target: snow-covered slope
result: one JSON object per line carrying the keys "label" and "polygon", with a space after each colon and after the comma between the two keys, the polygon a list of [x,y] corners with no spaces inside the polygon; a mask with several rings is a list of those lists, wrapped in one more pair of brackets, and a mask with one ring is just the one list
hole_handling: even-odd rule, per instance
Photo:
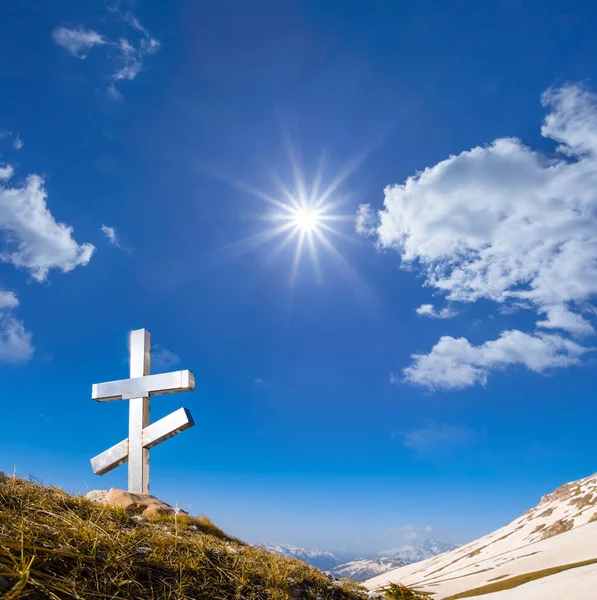
{"label": "snow-covered slope", "polygon": [[[476,588],[488,585],[505,585],[508,581],[517,576],[593,560],[597,563],[597,474],[578,481],[570,483],[543,497],[539,505],[529,510],[510,524],[482,538],[444,554],[390,571],[365,582],[368,589],[380,589],[389,582],[400,583],[433,594],[434,600],[438,600]],[[536,597],[542,600],[586,600],[583,584],[573,584],[579,576],[585,581],[597,572],[593,564],[551,574],[508,590],[490,592],[482,596],[488,600],[529,600]],[[593,579],[593,586],[597,588],[597,579]]]}

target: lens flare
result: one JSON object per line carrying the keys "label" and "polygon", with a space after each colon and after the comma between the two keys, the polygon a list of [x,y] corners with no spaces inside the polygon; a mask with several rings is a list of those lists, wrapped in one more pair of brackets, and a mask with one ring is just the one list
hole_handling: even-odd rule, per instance
{"label": "lens flare", "polygon": [[270,208],[262,218],[271,225],[256,233],[228,245],[225,251],[228,256],[239,256],[265,245],[269,246],[266,261],[273,260],[283,252],[292,249],[292,260],[289,274],[291,284],[295,283],[299,267],[305,255],[309,256],[312,268],[317,280],[322,281],[320,254],[325,254],[352,284],[356,289],[365,287],[359,276],[343,257],[334,242],[343,239],[350,243],[355,243],[354,237],[347,234],[340,225],[354,223],[354,210],[349,214],[340,214],[341,205],[350,204],[348,196],[340,192],[339,188],[359,164],[365,155],[345,165],[326,187],[323,183],[323,156],[320,161],[313,180],[308,183],[293,148],[290,144],[288,151],[294,181],[291,187],[273,171],[273,189],[265,191],[245,182],[229,178],[224,178],[238,189],[268,204]]}

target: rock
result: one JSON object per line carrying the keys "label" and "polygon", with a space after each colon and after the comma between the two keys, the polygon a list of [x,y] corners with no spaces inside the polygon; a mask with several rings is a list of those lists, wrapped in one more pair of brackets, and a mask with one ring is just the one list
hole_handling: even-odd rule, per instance
{"label": "rock", "polygon": [[145,517],[149,517],[166,514],[174,514],[176,509],[149,494],[139,494],[128,492],[115,488],[111,488],[105,496],[103,501],[109,505],[121,507],[127,512],[131,514],[140,514]]}
{"label": "rock", "polygon": [[85,497],[89,500],[105,504],[122,508],[128,513],[132,515],[146,517],[153,517],[166,514],[173,515],[189,514],[184,511],[166,504],[150,494],[141,494],[128,492],[117,488],[110,488],[110,490],[94,490],[89,492]]}
{"label": "rock", "polygon": [[92,501],[97,502],[104,502],[106,496],[108,492],[108,490],[93,490],[89,492],[85,496],[88,500]]}
{"label": "rock", "polygon": [[162,515],[167,514],[178,514],[175,508],[168,505],[160,501],[156,498],[156,502],[151,502],[142,512],[142,516],[147,517],[153,517]]}

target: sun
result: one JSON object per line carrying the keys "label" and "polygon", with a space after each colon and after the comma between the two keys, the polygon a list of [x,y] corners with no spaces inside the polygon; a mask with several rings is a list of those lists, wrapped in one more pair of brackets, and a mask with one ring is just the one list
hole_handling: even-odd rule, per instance
{"label": "sun", "polygon": [[365,155],[346,164],[327,185],[323,185],[323,154],[312,180],[308,181],[292,147],[288,147],[294,183],[290,186],[271,169],[273,187],[268,191],[257,188],[249,183],[231,178],[223,179],[240,190],[270,205],[258,219],[270,224],[257,232],[228,245],[226,252],[234,257],[266,245],[270,247],[266,256],[266,262],[271,261],[291,250],[292,256],[289,272],[291,285],[295,282],[300,265],[305,257],[309,258],[316,281],[322,282],[321,259],[325,254],[356,288],[363,287],[361,279],[336,248],[336,243],[342,239],[350,243],[355,240],[342,230],[350,223],[354,228],[354,214],[339,212],[353,201],[350,193],[341,192],[340,186],[360,163]]}
{"label": "sun", "polygon": [[321,216],[318,211],[307,207],[301,207],[293,212],[292,218],[297,228],[303,232],[312,232],[318,228]]}

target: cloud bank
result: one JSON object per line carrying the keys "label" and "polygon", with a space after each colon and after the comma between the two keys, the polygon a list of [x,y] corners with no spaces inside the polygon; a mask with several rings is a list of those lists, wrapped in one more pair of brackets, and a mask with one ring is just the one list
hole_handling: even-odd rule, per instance
{"label": "cloud bank", "polygon": [[[42,178],[36,175],[29,175],[23,183],[9,183],[15,171],[11,165],[0,167],[0,238],[3,244],[0,254],[0,259],[30,273],[34,280],[41,282],[45,281],[51,268],[66,272],[88,263],[94,251],[94,246],[88,243],[78,244],[72,237],[73,227],[56,221],[46,203],[47,196]],[[0,361],[17,363],[27,361],[33,355],[32,335],[14,315],[14,311],[19,305],[18,297],[12,292],[0,290]]]}
{"label": "cloud bank", "polygon": [[[498,339],[474,346],[464,338],[442,337],[429,353],[413,355],[413,363],[402,372],[405,380],[431,388],[459,388],[485,382],[490,372],[518,364],[538,372],[578,364],[583,353],[590,349],[569,338],[594,334],[590,317],[595,312],[591,303],[597,291],[597,96],[578,85],[567,85],[544,92],[541,103],[549,110],[541,130],[542,135],[559,143],[555,156],[533,150],[516,138],[502,138],[453,156],[408,178],[404,183],[386,187],[383,210],[377,211],[364,204],[358,211],[356,224],[358,233],[374,237],[379,248],[398,251],[404,267],[420,271],[426,283],[451,302],[472,303],[485,298],[503,307],[532,309],[538,317],[536,332],[504,331]],[[440,315],[431,307],[429,316]]]}

